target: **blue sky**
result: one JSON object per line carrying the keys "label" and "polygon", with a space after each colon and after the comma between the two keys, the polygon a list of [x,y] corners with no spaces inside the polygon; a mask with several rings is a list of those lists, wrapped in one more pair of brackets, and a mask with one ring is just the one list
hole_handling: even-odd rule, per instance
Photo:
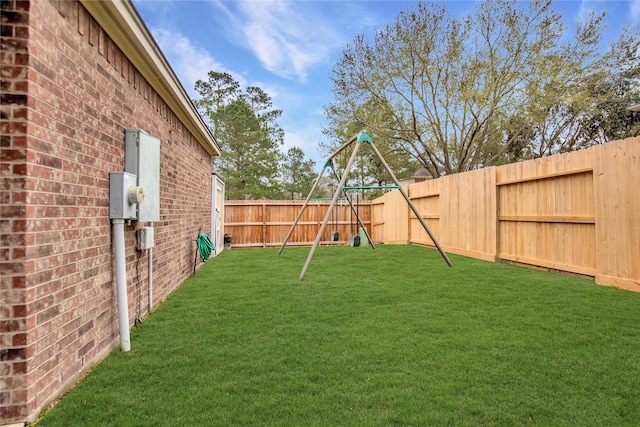
{"label": "blue sky", "polygon": [[[206,80],[208,71],[229,72],[245,89],[248,85],[261,87],[272,97],[275,108],[284,110],[279,122],[285,133],[284,152],[293,145],[301,148],[307,157],[316,161],[317,167],[324,163],[324,157],[318,149],[319,142],[325,140],[321,132],[325,122],[322,108],[332,100],[330,76],[332,68],[345,45],[360,33],[370,34],[393,22],[400,11],[418,3],[413,1],[388,1],[352,0],[348,1],[304,0],[246,0],[240,1],[218,0],[134,0],[134,4],[187,92],[193,98],[198,97],[193,86],[198,79]],[[604,42],[617,39],[624,25],[640,26],[640,0],[620,1],[565,0],[554,3],[571,29],[581,17],[588,16],[591,10],[606,11],[605,23],[607,27]],[[449,0],[446,5],[455,13],[466,14],[473,11],[473,1]]]}

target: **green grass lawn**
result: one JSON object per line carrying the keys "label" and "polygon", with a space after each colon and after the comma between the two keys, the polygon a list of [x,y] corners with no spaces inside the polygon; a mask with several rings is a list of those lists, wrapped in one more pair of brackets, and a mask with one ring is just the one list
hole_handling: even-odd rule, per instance
{"label": "green grass lawn", "polygon": [[421,247],[380,245],[376,248],[319,247],[303,282],[297,279],[310,248],[287,248],[279,257],[276,249],[230,250],[210,260],[131,332],[132,351],[123,354],[117,348],[39,421],[38,426],[317,426],[552,425],[599,426],[640,425],[640,294],[595,285],[593,280],[450,255],[454,268],[448,268],[437,251]]}

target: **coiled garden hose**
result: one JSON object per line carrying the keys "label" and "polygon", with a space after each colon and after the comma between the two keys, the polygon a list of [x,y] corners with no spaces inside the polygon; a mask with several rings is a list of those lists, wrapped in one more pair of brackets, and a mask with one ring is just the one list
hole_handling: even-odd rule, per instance
{"label": "coiled garden hose", "polygon": [[210,256],[212,252],[216,250],[215,246],[207,234],[202,233],[198,236],[197,243],[198,251],[200,255],[201,262],[206,262]]}

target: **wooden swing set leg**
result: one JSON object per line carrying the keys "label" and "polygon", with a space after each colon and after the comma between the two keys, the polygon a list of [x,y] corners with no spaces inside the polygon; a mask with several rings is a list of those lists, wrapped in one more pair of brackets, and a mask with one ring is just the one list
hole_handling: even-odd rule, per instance
{"label": "wooden swing set leg", "polygon": [[426,232],[434,243],[439,252],[449,267],[453,266],[445,251],[441,247],[435,237],[430,230],[418,210],[402,187],[390,168],[375,145],[376,144],[371,143],[370,145],[376,155],[381,162],[384,167],[393,180],[396,185],[399,186],[399,190]]}
{"label": "wooden swing set leg", "polygon": [[303,214],[303,213],[309,202],[313,193],[324,174],[324,173],[328,165],[325,164],[318,176],[303,205],[293,223],[286,237],[279,250],[278,255],[280,255],[288,242],[296,226]]}
{"label": "wooden swing set leg", "polygon": [[356,144],[339,184],[335,191],[328,210],[323,221],[301,272],[299,278],[300,282],[303,280],[312,258],[319,244],[330,217],[331,213],[335,207],[338,198],[341,191],[341,187],[343,187],[354,162],[359,148],[360,144]]}

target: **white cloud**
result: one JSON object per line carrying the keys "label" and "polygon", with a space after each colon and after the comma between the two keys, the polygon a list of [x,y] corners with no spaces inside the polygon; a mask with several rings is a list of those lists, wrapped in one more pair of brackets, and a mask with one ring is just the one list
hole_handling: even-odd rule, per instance
{"label": "white cloud", "polygon": [[581,0],[579,9],[576,21],[579,22],[588,22],[589,18],[592,13],[597,13],[596,6],[598,5],[592,0]]}
{"label": "white cloud", "polygon": [[196,46],[192,41],[183,35],[164,28],[151,28],[151,31],[157,43],[187,92],[191,96],[196,96],[194,89],[196,80],[206,80],[209,71],[226,72],[230,73],[239,82],[243,85],[247,84],[241,75],[225,69],[220,62],[213,58],[207,50],[201,47]]}
{"label": "white cloud", "polygon": [[[214,2],[230,22],[227,28],[231,39],[244,45],[254,53],[265,69],[281,77],[305,81],[310,68],[317,64],[328,62],[333,49],[339,48],[343,41],[338,30],[313,9],[317,6],[310,2],[297,2],[289,0],[280,0],[276,1],[242,1],[231,4],[219,1]],[[232,5],[238,10],[231,10]]]}
{"label": "white cloud", "polygon": [[294,131],[286,132],[283,146],[279,147],[284,154],[286,154],[289,148],[295,147],[299,148],[304,152],[305,160],[312,160],[316,162],[316,167],[322,167],[323,157],[318,148],[318,143],[322,138],[321,128],[307,123],[306,129],[304,125],[300,126]]}
{"label": "white cloud", "polygon": [[[271,96],[275,108],[282,108],[285,116],[280,124],[289,130],[292,126],[296,131],[287,130],[281,152],[286,153],[288,149],[294,146],[300,148],[304,151],[306,158],[312,158],[318,162],[320,156],[317,150],[317,144],[322,137],[320,124],[301,123],[299,119],[289,118],[289,112],[295,111],[304,100],[305,96],[285,87],[258,81],[248,81],[246,77],[232,70],[228,70],[205,49],[195,45],[195,43],[182,34],[163,28],[151,28],[151,31],[159,46],[189,95],[194,98],[198,97],[194,89],[196,80],[206,80],[208,71],[227,72],[240,84],[243,89],[250,85],[260,87]],[[286,126],[284,121],[289,122],[290,126]]]}
{"label": "white cloud", "polygon": [[[611,23],[611,19],[620,24],[638,25],[640,22],[640,0],[628,0],[616,2],[597,0],[580,0],[580,6],[577,16],[577,20],[586,21],[592,11],[599,13],[605,11],[607,12],[607,21]],[[568,2],[565,4],[569,5],[572,3]]]}
{"label": "white cloud", "polygon": [[[291,147],[297,147],[305,151],[306,142],[304,137],[301,133],[295,132],[290,132],[285,134],[284,144],[281,148],[281,152],[286,153]],[[307,155],[307,153],[304,154]]]}
{"label": "white cloud", "polygon": [[640,0],[632,0],[630,6],[630,10],[631,24],[635,25],[640,23]]}

